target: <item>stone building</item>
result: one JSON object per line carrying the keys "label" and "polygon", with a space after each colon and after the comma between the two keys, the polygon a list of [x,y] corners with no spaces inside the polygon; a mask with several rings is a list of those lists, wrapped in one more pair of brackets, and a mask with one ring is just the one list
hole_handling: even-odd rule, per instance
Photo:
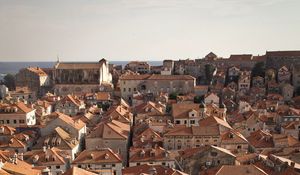
{"label": "stone building", "polygon": [[159,96],[162,93],[182,93],[184,94],[193,92],[195,84],[195,78],[191,76],[187,75],[154,75],[147,74],[139,75],[135,74],[137,75],[124,75],[119,79],[120,83],[121,97],[126,100],[132,100],[132,99],[134,92],[138,91],[142,93],[151,93],[155,96]]}
{"label": "stone building", "polygon": [[195,148],[191,148],[180,151],[179,152],[178,161],[184,172],[193,175],[198,175],[200,171],[201,173],[202,168],[209,168],[216,167],[222,165],[235,165],[236,163],[236,156],[229,151],[229,150],[215,146],[200,146],[202,147]]}
{"label": "stone building", "polygon": [[0,103],[0,124],[4,124],[8,126],[18,127],[19,126],[29,125],[31,126],[36,124],[36,119],[35,112],[36,110],[27,106],[22,102],[17,102],[15,103]]}
{"label": "stone building", "polygon": [[127,162],[128,142],[130,131],[130,125],[114,120],[110,121],[101,123],[91,130],[90,135],[89,133],[85,139],[86,147],[87,150],[93,150],[101,148],[111,148],[114,152],[118,152],[122,157],[124,165]]}
{"label": "stone building", "polygon": [[100,148],[102,149],[89,150],[85,150],[81,152],[80,153],[72,163],[72,167],[73,166],[94,171],[98,171],[102,170],[111,171],[116,175],[121,175],[121,170],[123,167],[122,163],[122,159],[120,155],[114,152],[109,148]]}
{"label": "stone building", "polygon": [[[293,78],[293,85],[296,91],[298,90],[299,87],[300,89],[300,63],[298,64],[294,64],[293,67],[293,74],[292,72]],[[298,95],[300,95],[299,93]]]}
{"label": "stone building", "polygon": [[72,95],[68,95],[66,96],[60,100],[56,102],[55,107],[55,111],[57,111],[68,115],[73,116],[81,112],[82,113],[84,112],[85,108],[85,106],[84,101],[80,100],[77,96]]}
{"label": "stone building", "polygon": [[104,91],[107,86],[111,86],[112,76],[109,70],[108,62],[104,59],[102,59],[98,62],[57,62],[54,68],[54,92],[59,95],[76,94],[80,94],[92,92]]}
{"label": "stone building", "polygon": [[285,66],[282,67],[278,70],[277,75],[278,83],[290,83],[291,77],[291,73],[287,67]]}
{"label": "stone building", "polygon": [[282,67],[285,66],[288,68],[295,64],[299,64],[300,62],[300,51],[267,51],[266,54],[266,68],[273,68],[277,70]]}
{"label": "stone building", "polygon": [[126,70],[130,70],[134,72],[139,72],[137,73],[145,74],[150,72],[150,64],[149,66],[148,62],[142,61],[132,61],[128,63],[124,68]]}
{"label": "stone building", "polygon": [[16,74],[16,86],[19,87],[28,87],[29,90],[36,92],[36,95],[40,96],[47,92],[47,90],[49,90],[50,83],[50,79],[47,73],[42,69],[38,67],[30,67],[22,69]]}

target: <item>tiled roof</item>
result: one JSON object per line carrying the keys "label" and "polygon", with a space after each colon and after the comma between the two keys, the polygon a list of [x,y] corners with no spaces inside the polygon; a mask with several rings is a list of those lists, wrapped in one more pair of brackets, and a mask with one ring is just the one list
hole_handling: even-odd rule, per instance
{"label": "tiled roof", "polygon": [[99,70],[103,63],[106,63],[106,61],[104,62],[60,62],[55,65],[55,69],[96,69]]}
{"label": "tiled roof", "polygon": [[271,55],[271,57],[275,56],[276,57],[280,57],[293,56],[291,57],[296,56],[300,56],[300,51],[267,51],[266,54],[269,58]]}
{"label": "tiled roof", "polygon": [[5,135],[9,136],[14,134],[16,130],[15,128],[5,125],[0,125],[0,129],[1,133],[0,131],[0,136],[5,136]]}
{"label": "tiled roof", "polygon": [[229,129],[232,129],[232,127],[225,121],[224,120],[214,116],[210,116],[208,117],[203,119],[199,121],[199,126],[212,126],[221,125]]}
{"label": "tiled roof", "polygon": [[48,73],[44,72],[44,70],[38,67],[29,67],[26,69],[38,75],[39,76],[47,76],[47,74]]}
{"label": "tiled roof", "polygon": [[153,165],[145,164],[137,166],[129,167],[122,169],[122,174],[125,175],[132,175],[151,174],[155,173],[158,175],[187,175],[187,174],[174,169],[170,168],[160,165]]}
{"label": "tiled roof", "polygon": [[261,169],[257,167],[254,165],[223,165],[215,175],[236,175],[240,174],[259,175],[269,175]]}
{"label": "tiled roof", "polygon": [[26,161],[26,162],[40,166],[55,165],[65,165],[66,163],[65,157],[66,158],[70,156],[66,152],[59,149],[55,147],[53,147],[49,149],[46,148],[45,152],[43,149],[39,150],[35,150],[24,153],[24,158]]}
{"label": "tiled roof", "polygon": [[94,164],[111,163],[122,163],[122,159],[120,155],[114,152],[109,148],[104,148],[106,149],[92,150],[86,150],[82,151],[72,163],[75,164]]}
{"label": "tiled roof", "polygon": [[172,105],[172,115],[174,119],[188,118],[190,116],[188,115],[191,110],[199,111],[200,107],[199,109],[199,104],[192,103],[192,104],[177,103],[173,104]]}
{"label": "tiled roof", "polygon": [[189,75],[167,75],[151,74],[153,75],[147,74],[143,74],[139,75],[122,75],[120,78],[120,80],[147,80],[145,79],[152,80],[195,80],[195,78]]}
{"label": "tiled roof", "polygon": [[247,136],[247,139],[251,145],[255,147],[256,148],[270,148],[274,147],[274,143],[272,137],[272,135],[271,134],[261,130],[257,130],[257,131],[252,132],[248,138]]}
{"label": "tiled roof", "polygon": [[69,169],[64,173],[61,175],[98,175],[95,173],[93,173],[83,169],[76,167],[73,166],[73,167]]}
{"label": "tiled roof", "polygon": [[171,161],[176,159],[175,158],[173,154],[171,155],[172,154],[168,151],[158,146],[157,147],[151,148],[133,148],[133,146],[130,150],[130,155],[129,162],[146,162],[150,161],[150,162],[154,161],[171,160]]}
{"label": "tiled roof", "polygon": [[96,126],[87,137],[88,138],[100,138],[117,139],[127,139],[129,135],[130,127],[128,124],[125,124],[115,120],[113,120],[111,121],[103,122]]}

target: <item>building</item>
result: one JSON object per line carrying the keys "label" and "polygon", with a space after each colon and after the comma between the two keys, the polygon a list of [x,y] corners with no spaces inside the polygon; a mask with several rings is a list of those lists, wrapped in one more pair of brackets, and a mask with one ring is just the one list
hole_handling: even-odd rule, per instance
{"label": "building", "polygon": [[280,68],[277,73],[277,77],[278,83],[290,83],[291,79],[291,73],[287,67],[285,66],[284,66]]}
{"label": "building", "polygon": [[122,170],[122,175],[140,175],[144,174],[155,175],[187,175],[187,174],[175,169],[166,167],[167,166],[157,165],[146,164],[142,165],[130,167],[127,167],[123,169]]}
{"label": "building", "polygon": [[132,61],[128,63],[124,68],[126,70],[131,70],[131,71],[143,74],[150,73],[150,66],[147,62],[143,61]]}
{"label": "building", "polygon": [[199,120],[204,118],[205,116],[206,118],[206,112],[205,105],[203,104],[198,104],[192,103],[194,104],[188,104],[176,103],[172,105],[172,113],[171,113],[173,118],[174,124],[179,125],[186,125],[187,127],[194,126],[199,126]]}
{"label": "building", "polygon": [[121,97],[126,100],[132,100],[132,99],[134,92],[138,91],[142,93],[151,93],[155,96],[159,96],[159,94],[164,93],[182,93],[184,94],[189,93],[194,91],[195,82],[195,78],[191,76],[187,75],[158,75],[152,74],[154,75],[147,74],[139,75],[135,74],[137,75],[124,75],[120,77],[120,83]]}
{"label": "building", "polygon": [[81,168],[96,172],[100,170],[104,170],[110,172],[115,175],[121,175],[121,171],[123,167],[122,163],[122,159],[120,155],[114,152],[109,148],[100,148],[102,149],[90,150],[85,150],[81,152],[80,153],[72,163],[72,166],[75,167]]}
{"label": "building", "polygon": [[[299,89],[300,85],[300,63],[296,64],[293,64],[293,73],[292,71],[293,79],[293,85],[296,91]],[[298,95],[300,95],[299,93]]]}
{"label": "building", "polygon": [[170,152],[158,146],[156,146],[152,148],[132,148],[130,149],[129,162],[129,167],[147,164],[156,165],[162,165],[171,168],[175,168],[175,155],[170,153]]}
{"label": "building", "polygon": [[50,82],[50,78],[46,72],[42,69],[38,67],[30,67],[22,69],[16,74],[16,86],[19,87],[29,87],[27,88],[31,91],[37,92],[36,93],[37,96],[41,96],[49,90]]}
{"label": "building", "polygon": [[77,96],[72,95],[68,95],[66,96],[60,100],[56,102],[55,107],[55,111],[63,113],[67,115],[73,116],[77,114],[77,113],[84,112],[85,106],[84,101],[80,100]]}
{"label": "building", "polygon": [[69,133],[72,138],[76,138],[77,140],[82,141],[82,139],[86,134],[87,133],[86,124],[82,121],[79,119],[74,119],[69,116],[62,113],[56,112],[54,112],[49,115],[45,117],[45,121],[42,121],[41,126],[41,137],[49,135],[55,131],[55,128],[60,127],[64,129],[65,131]]}
{"label": "building", "polygon": [[16,127],[23,126],[31,126],[36,124],[36,117],[35,112],[36,110],[29,107],[22,102],[17,102],[13,103],[0,103],[0,124],[4,124],[8,126]]}
{"label": "building", "polygon": [[285,66],[288,68],[295,64],[299,64],[300,62],[300,51],[267,51],[266,54],[266,68],[273,68],[277,70],[282,67]]}
{"label": "building", "polygon": [[130,132],[130,125],[126,124],[120,122],[115,120],[110,120],[112,121],[103,122],[91,130],[91,132],[87,135],[85,139],[86,147],[87,150],[93,150],[101,148],[110,148],[115,152],[119,153],[122,157],[123,163],[126,163],[127,159],[128,145],[128,140]]}
{"label": "building", "polygon": [[56,174],[56,175],[64,173],[69,167],[69,163],[70,159],[69,155],[65,152],[61,150],[54,147],[49,149],[45,147],[43,149],[39,150],[35,150],[27,152],[24,155],[24,160],[30,164],[37,168],[41,168],[48,167],[49,170],[51,174]]}
{"label": "building", "polygon": [[104,59],[102,59],[98,62],[58,62],[54,67],[54,92],[58,95],[77,94],[81,94],[93,92],[104,91],[107,86],[111,86],[112,76],[109,71],[108,62]]}
{"label": "building", "polygon": [[197,175],[197,174],[205,169],[219,166],[224,165],[235,165],[236,163],[236,156],[228,150],[226,149],[215,146],[211,146],[209,145],[207,146],[203,146],[196,148],[191,148],[178,151],[179,155],[177,159],[184,172],[193,175]]}

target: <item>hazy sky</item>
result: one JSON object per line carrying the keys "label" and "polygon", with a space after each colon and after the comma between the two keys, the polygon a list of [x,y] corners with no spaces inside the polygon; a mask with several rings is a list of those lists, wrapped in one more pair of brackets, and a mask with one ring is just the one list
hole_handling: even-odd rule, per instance
{"label": "hazy sky", "polygon": [[267,50],[300,50],[300,0],[114,0],[0,0],[0,61],[55,61],[58,54],[62,61],[71,61],[98,60],[103,57],[109,60],[151,60],[196,58],[204,56],[211,51],[220,56],[226,57],[235,53],[242,53],[263,54]]}

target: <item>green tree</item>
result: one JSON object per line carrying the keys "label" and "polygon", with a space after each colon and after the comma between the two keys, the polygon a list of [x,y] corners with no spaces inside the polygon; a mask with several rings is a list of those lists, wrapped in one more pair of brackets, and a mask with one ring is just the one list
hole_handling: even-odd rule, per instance
{"label": "green tree", "polygon": [[297,96],[300,96],[300,87],[298,87],[295,92]]}
{"label": "green tree", "polygon": [[255,64],[253,68],[251,73],[252,75],[252,77],[261,76],[261,77],[265,77],[265,63],[263,62],[259,62]]}
{"label": "green tree", "polygon": [[205,67],[205,73],[207,85],[208,83],[209,85],[212,80],[214,71],[215,71],[215,67],[214,66],[210,64],[206,64]]}
{"label": "green tree", "polygon": [[194,99],[194,103],[200,103],[204,101],[204,96],[195,96]]}
{"label": "green tree", "polygon": [[7,74],[4,78],[4,85],[10,90],[15,90],[16,87],[15,82],[15,76],[11,74]]}
{"label": "green tree", "polygon": [[169,94],[169,99],[174,100],[176,100],[178,95],[178,94],[174,92],[174,93]]}

